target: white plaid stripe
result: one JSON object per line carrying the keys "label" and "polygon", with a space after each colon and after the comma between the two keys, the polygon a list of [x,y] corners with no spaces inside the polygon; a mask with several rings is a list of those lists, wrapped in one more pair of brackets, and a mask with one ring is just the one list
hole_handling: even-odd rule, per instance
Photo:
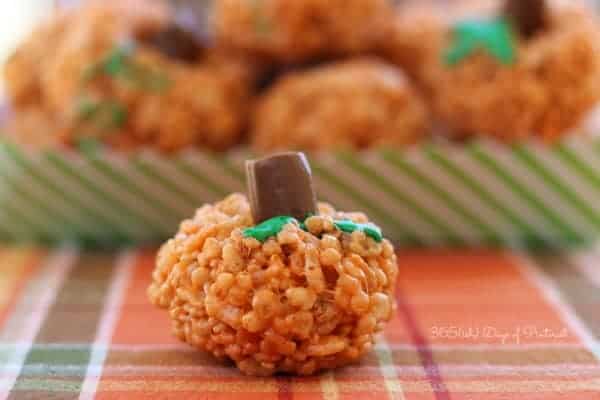
{"label": "white plaid stripe", "polygon": [[566,324],[579,338],[586,348],[592,352],[598,361],[600,361],[600,350],[592,334],[588,329],[583,321],[579,317],[575,310],[564,300],[560,291],[552,281],[544,273],[538,266],[532,258],[524,254],[514,255],[515,264],[519,266],[526,277],[538,288],[540,292],[553,307]]}
{"label": "white plaid stripe", "polygon": [[118,257],[116,266],[107,295],[105,299],[105,304],[101,315],[96,337],[93,343],[89,362],[79,398],[82,400],[87,399],[92,400],[95,395],[99,381],[101,377],[103,365],[108,353],[111,339],[119,317],[127,286],[132,276],[132,272],[137,259],[135,251],[129,250],[123,253]]}

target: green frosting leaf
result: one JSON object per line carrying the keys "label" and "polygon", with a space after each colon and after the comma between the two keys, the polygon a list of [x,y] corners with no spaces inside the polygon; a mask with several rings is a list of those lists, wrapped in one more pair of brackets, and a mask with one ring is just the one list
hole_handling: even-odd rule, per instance
{"label": "green frosting leaf", "polygon": [[106,75],[114,77],[119,75],[126,69],[129,62],[129,57],[132,51],[132,45],[119,45],[112,49],[103,59],[87,68],[84,72],[83,77],[83,81],[88,81],[102,75]]}
{"label": "green frosting leaf", "polygon": [[297,222],[295,218],[288,216],[279,216],[267,220],[251,228],[246,228],[243,232],[244,236],[254,238],[261,242],[265,241],[269,238],[275,236],[282,230],[284,226],[290,223]]}
{"label": "green frosting leaf", "polygon": [[380,228],[373,224],[369,223],[364,224],[356,223],[352,221],[348,220],[337,220],[339,221],[334,221],[334,225],[339,229],[344,232],[351,233],[357,230],[364,232],[368,236],[375,240],[377,242],[381,242],[383,239],[382,233]]}
{"label": "green frosting leaf", "polygon": [[98,101],[83,97],[77,105],[77,117],[82,121],[92,121],[100,128],[104,130],[109,130],[121,128],[127,122],[127,110],[125,106],[118,102],[109,100]]}
{"label": "green frosting leaf", "polygon": [[119,46],[111,51],[103,63],[103,69],[106,74],[110,76],[117,76],[125,71],[129,67],[130,61],[130,57],[132,50],[131,46]]}
{"label": "green frosting leaf", "polygon": [[171,82],[164,72],[136,62],[131,56],[135,47],[131,43],[117,46],[103,59],[86,70],[83,77],[85,82],[103,75],[108,76],[129,83],[142,90],[153,92],[162,92],[170,86]]}
{"label": "green frosting leaf", "polygon": [[511,26],[503,17],[491,20],[473,20],[461,21],[455,25],[452,32],[453,36],[453,41],[450,48],[444,55],[444,60],[447,65],[454,66],[477,51],[482,49],[486,51],[503,64],[510,65],[516,61],[516,46],[513,31]]}

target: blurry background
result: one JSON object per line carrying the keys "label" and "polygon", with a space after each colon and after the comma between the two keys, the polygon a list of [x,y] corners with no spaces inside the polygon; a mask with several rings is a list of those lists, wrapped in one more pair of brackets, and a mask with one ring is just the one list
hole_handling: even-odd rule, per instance
{"label": "blurry background", "polygon": [[[30,31],[37,21],[49,12],[53,7],[62,6],[67,6],[71,3],[75,3],[77,0],[16,0],[11,1],[3,1],[2,7],[2,13],[0,13],[0,66],[10,54],[20,40]],[[598,0],[586,0],[590,3],[598,3]]]}

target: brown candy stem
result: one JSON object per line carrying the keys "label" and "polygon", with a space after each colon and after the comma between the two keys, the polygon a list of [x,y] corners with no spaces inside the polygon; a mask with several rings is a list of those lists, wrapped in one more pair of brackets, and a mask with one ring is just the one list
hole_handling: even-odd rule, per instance
{"label": "brown candy stem", "polygon": [[544,28],[546,20],[547,5],[545,0],[506,0],[504,6],[503,15],[513,22],[521,35],[526,38],[531,37]]}
{"label": "brown candy stem", "polygon": [[277,216],[290,216],[302,221],[309,215],[317,213],[316,197],[313,184],[310,166],[304,154],[296,152],[283,152],[258,160],[250,160],[246,162],[246,171],[248,191],[254,222],[258,224],[264,221]]}
{"label": "brown candy stem", "polygon": [[184,62],[191,63],[195,63],[200,61],[209,43],[210,32],[209,31],[209,11],[210,7],[209,2],[198,0],[170,0],[169,4],[172,14],[172,18],[171,22],[158,31],[141,32],[138,38],[141,42],[154,48],[167,57]]}
{"label": "brown candy stem", "polygon": [[168,25],[163,29],[157,32],[153,32],[140,38],[143,43],[156,49],[166,56],[173,59],[189,63],[197,62],[202,54],[203,48],[201,44],[193,34],[177,24],[173,23]]}

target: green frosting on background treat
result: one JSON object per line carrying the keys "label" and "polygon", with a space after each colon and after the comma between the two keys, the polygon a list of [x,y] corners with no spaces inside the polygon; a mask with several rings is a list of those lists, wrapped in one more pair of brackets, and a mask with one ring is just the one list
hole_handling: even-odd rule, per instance
{"label": "green frosting on background treat", "polygon": [[117,129],[122,127],[127,121],[127,108],[122,104],[116,101],[110,100],[103,100],[97,101],[84,97],[76,104],[77,110],[77,117],[82,121],[92,121],[100,128],[107,130]]}
{"label": "green frosting on background treat", "polygon": [[100,76],[106,76],[124,81],[138,89],[151,92],[161,92],[168,88],[171,83],[166,74],[162,71],[137,62],[133,57],[135,47],[132,43],[118,45],[112,49],[103,59],[89,67],[83,74],[84,82],[94,79]]}
{"label": "green frosting on background treat", "polygon": [[269,237],[275,236],[282,230],[284,226],[290,223],[297,222],[295,218],[288,216],[278,216],[267,220],[251,228],[246,228],[243,232],[244,236],[254,238],[262,242],[266,241]]}
{"label": "green frosting on background treat", "polygon": [[444,60],[447,65],[452,66],[457,64],[478,50],[485,50],[502,64],[509,65],[514,63],[516,59],[516,48],[515,37],[511,25],[503,17],[490,20],[468,20],[459,22],[452,29],[453,39],[451,46],[444,55]]}
{"label": "green frosting on background treat", "polygon": [[334,221],[334,225],[339,229],[344,232],[351,233],[357,230],[364,232],[368,236],[375,240],[377,242],[381,242],[383,238],[382,233],[380,228],[373,224],[368,223],[366,224],[355,223],[355,222],[348,220],[337,220],[339,221]]}

